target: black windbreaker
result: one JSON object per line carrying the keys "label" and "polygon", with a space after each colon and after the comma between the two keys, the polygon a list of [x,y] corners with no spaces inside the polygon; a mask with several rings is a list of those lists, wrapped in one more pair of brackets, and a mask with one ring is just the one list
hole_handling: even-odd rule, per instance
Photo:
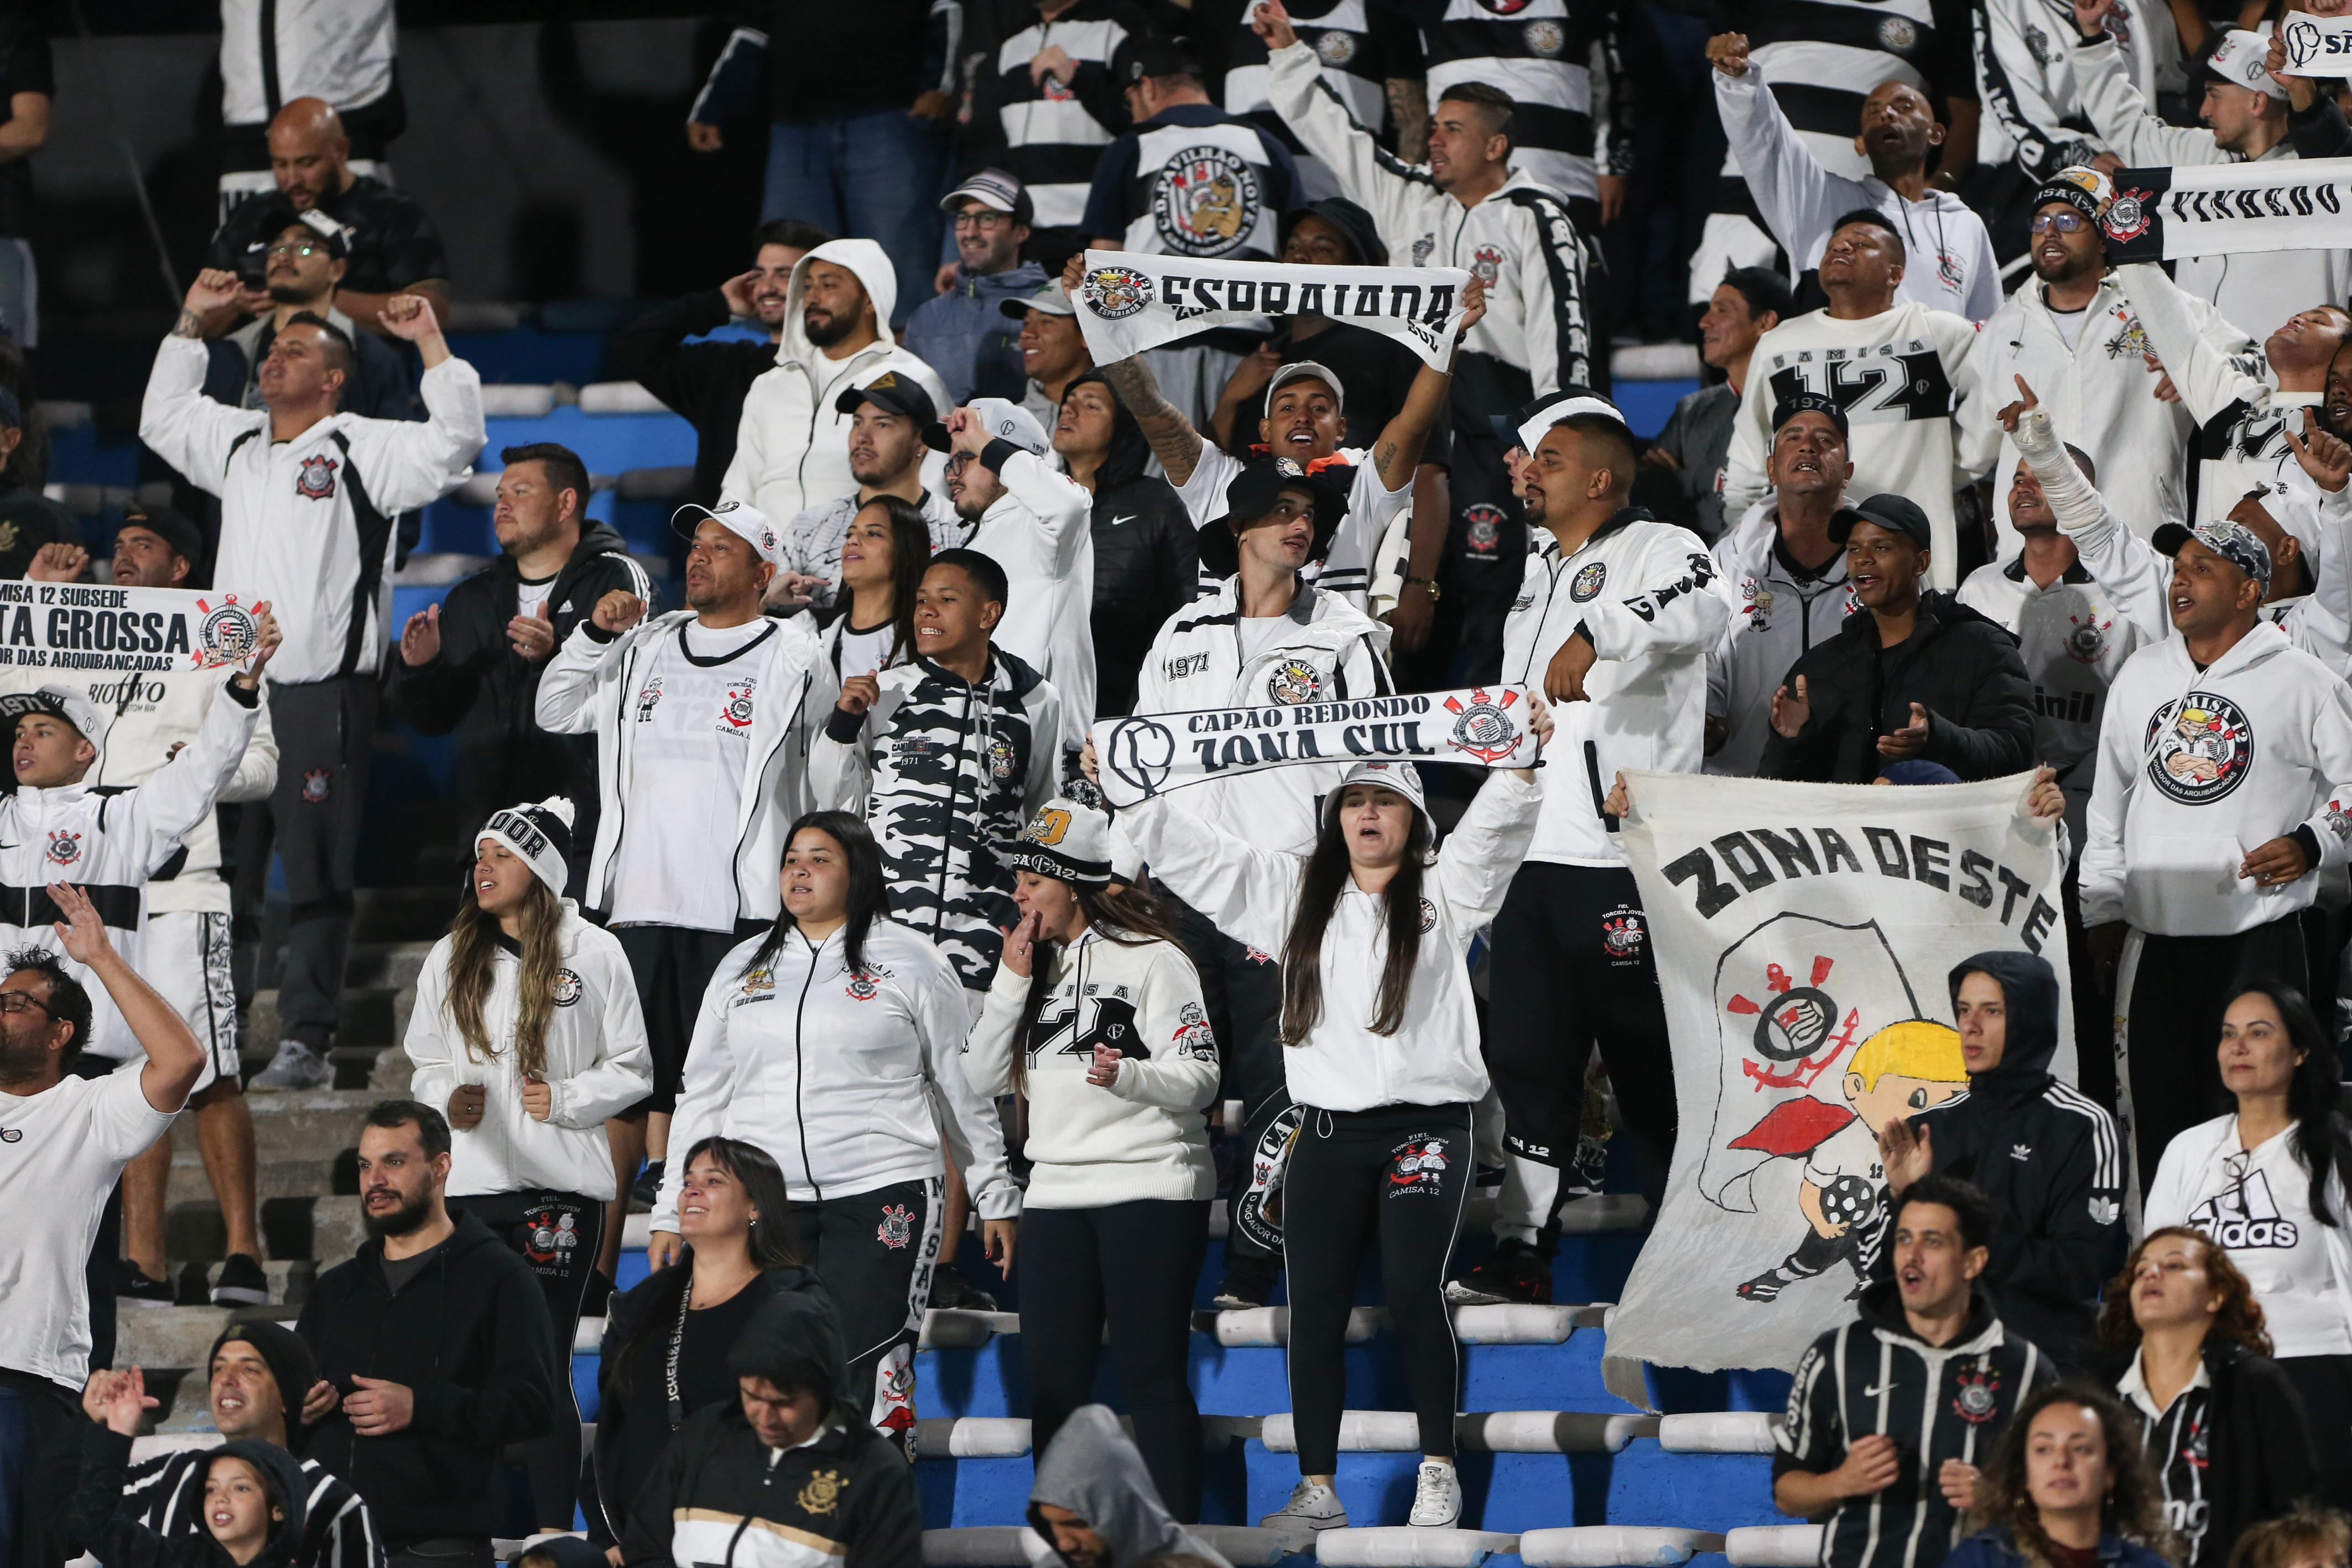
{"label": "black windbreaker", "polygon": [[1948,767],[1965,781],[1996,778],[2021,770],[2032,761],[2034,718],[2032,687],[2013,634],[1946,592],[1923,594],[1914,632],[1893,649],[1881,649],[1874,618],[1865,610],[1849,616],[1835,636],[1812,647],[1791,666],[1782,684],[1793,690],[1800,674],[1806,678],[1811,716],[1794,739],[1769,734],[1759,771],[1761,777],[1816,782],[1870,783],[1882,768],[1876,740],[1908,725],[1913,702],[1930,714],[1929,737],[1919,758]]}
{"label": "black windbreaker", "polygon": [[[1982,971],[2000,984],[2008,1011],[2003,1061],[1990,1072],[1971,1075],[1969,1092],[1911,1121],[1930,1135],[1935,1172],[1971,1181],[1990,1199],[1994,1220],[1990,1260],[1980,1282],[1989,1287],[2002,1320],[2070,1370],[2084,1364],[2102,1287],[2121,1269],[2128,1246],[2122,1222],[2122,1156],[2118,1132],[2107,1112],[2047,1071],[2057,1044],[2060,990],[2049,963],[2021,951],[1979,954],[1951,970],[1948,988],[1954,999],[1966,975]],[[1879,1234],[1874,1274],[1887,1271],[1891,1219]]]}
{"label": "black windbreaker", "polygon": [[1859,1300],[1859,1320],[1824,1333],[1806,1351],[1794,1374],[1784,1425],[1775,1434],[1774,1479],[1794,1469],[1822,1474],[1840,1465],[1854,1439],[1877,1433],[1894,1439],[1899,1462],[1896,1479],[1879,1493],[1846,1500],[1829,1514],[1820,1562],[1836,1568],[1935,1568],[1960,1536],[1962,1516],[1948,1503],[1936,1479],[1945,1459],[1984,1467],[2003,1426],[2030,1390],[2054,1376],[2049,1362],[2034,1345],[2005,1329],[1983,1291],[1974,1292],[1969,1317],[1955,1340],[1931,1347],[1911,1330],[1892,1280],[1873,1283]]}

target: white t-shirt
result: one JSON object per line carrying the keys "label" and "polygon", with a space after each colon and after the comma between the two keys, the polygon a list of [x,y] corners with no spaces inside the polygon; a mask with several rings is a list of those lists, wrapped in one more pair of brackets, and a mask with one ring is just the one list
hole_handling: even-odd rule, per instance
{"label": "white t-shirt", "polygon": [[519,579],[518,614],[524,616],[533,615],[548,601],[556,580],[556,573],[541,580]]}
{"label": "white t-shirt", "polygon": [[[1319,570],[1308,575],[1315,585],[1363,610],[1370,585],[1372,558],[1391,520],[1411,504],[1412,484],[1391,492],[1383,486],[1367,448],[1343,448],[1334,455],[1352,465],[1348,510]],[[1175,486],[1197,530],[1227,516],[1226,489],[1246,465],[1216,446],[1204,442],[1197,464],[1185,484]]]}
{"label": "white t-shirt", "polygon": [[630,696],[628,722],[636,725],[625,810],[628,815],[614,861],[613,924],[650,924],[711,931],[732,931],[740,912],[730,875],[758,691],[753,648],[777,631],[766,617],[716,631],[684,622],[641,666],[638,691]]}
{"label": "white t-shirt", "polygon": [[1236,621],[1241,664],[1246,667],[1279,632],[1286,620],[1286,616],[1242,617]]}
{"label": "white t-shirt", "polygon": [[2250,1151],[2242,1149],[2233,1117],[2221,1143],[2219,1155],[2199,1173],[2185,1222],[2210,1237],[2248,1280],[2261,1306],[2276,1358],[2352,1354],[2352,1339],[2329,1268],[2325,1231],[2309,1207],[2309,1176],[2294,1151],[2292,1125]]}
{"label": "white t-shirt", "polygon": [[104,1207],[125,1164],[166,1134],[173,1117],[151,1107],[141,1087],[143,1057],[98,1080],[68,1077],[46,1092],[22,1096],[0,1092],[0,1367],[41,1376],[78,1392],[87,1379],[91,1345],[86,1269]]}
{"label": "white t-shirt", "polygon": [[2072,311],[2060,311],[2053,308],[2048,312],[2052,321],[2069,350],[2075,349],[2088,314],[2087,307]]}
{"label": "white t-shirt", "polygon": [[845,625],[836,646],[837,674],[843,678],[878,672],[888,660],[896,632],[896,620],[886,620],[874,628],[863,630]]}

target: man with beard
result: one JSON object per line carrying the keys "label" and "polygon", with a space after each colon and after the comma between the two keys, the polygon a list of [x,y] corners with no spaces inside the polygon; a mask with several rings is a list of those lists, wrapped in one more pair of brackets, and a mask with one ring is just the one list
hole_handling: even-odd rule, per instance
{"label": "man with beard", "polygon": [[[833,236],[798,219],[775,219],[759,226],[753,266],[712,289],[692,294],[650,312],[613,336],[608,347],[608,365],[614,377],[634,380],[695,427],[698,442],[691,500],[708,506],[717,499],[721,480],[732,460],[745,397],[754,381],[774,366],[783,336],[790,280],[800,259]],[[766,332],[765,340],[740,339],[689,342],[725,327],[732,320],[754,323]]]}
{"label": "man with beard", "polygon": [[961,403],[976,395],[1013,397],[1025,386],[1019,330],[1005,319],[1021,318],[1017,304],[1050,283],[1042,267],[1021,258],[1034,214],[1031,197],[1017,179],[1002,170],[983,169],[966,180],[938,204],[950,219],[958,259],[939,268],[936,297],[923,301],[908,318],[903,334],[907,349],[938,371],[950,399]]}
{"label": "man with beard", "polygon": [[2000,282],[1991,243],[1981,218],[1959,197],[1929,183],[1928,161],[1947,135],[1927,94],[1900,79],[1880,82],[1864,99],[1854,144],[1872,167],[1869,177],[1856,181],[1825,168],[1809,149],[1768,87],[1744,33],[1725,33],[1708,40],[1718,113],[1758,210],[1776,242],[1801,268],[1813,270],[1842,214],[1867,206],[1900,230],[1912,258],[1896,298],[1982,322],[2000,305]]}
{"label": "man with beard", "polygon": [[1722,488],[1737,412],[1747,382],[1753,350],[1763,334],[1794,313],[1793,292],[1784,278],[1767,267],[1729,269],[1712,295],[1699,322],[1701,361],[1726,379],[1681,397],[1658,439],[1643,455],[1643,465],[1670,473],[1679,506],[1664,507],[1648,498],[1655,486],[1637,477],[1636,501],[1660,508],[1664,520],[1686,522],[1712,544],[1720,540],[1727,528]]}
{"label": "man with beard", "polygon": [[451,1132],[440,1111],[410,1100],[388,1100],[371,1109],[359,1141],[358,1174],[367,1239],[352,1258],[319,1276],[295,1330],[315,1358],[319,1376],[302,1404],[306,1455],[359,1488],[394,1568],[489,1568],[492,1535],[503,1533],[500,1450],[547,1433],[563,1366],[538,1281],[528,1263],[470,1212],[453,1219],[444,1199],[451,1161]]}
{"label": "man with beard", "polygon": [[[235,407],[263,407],[257,376],[277,333],[299,312],[314,313],[353,338],[355,368],[338,407],[368,416],[409,419],[421,417],[408,369],[400,353],[377,336],[359,332],[353,319],[335,304],[337,287],[349,272],[350,232],[318,208],[299,212],[283,196],[261,199],[270,213],[253,225],[267,236],[254,243],[263,286],[243,289],[237,306],[255,319],[227,336],[211,340],[205,394]],[[248,266],[240,283],[253,276]]]}
{"label": "man with beard", "polygon": [[[2038,391],[2053,420],[2088,455],[2115,515],[2140,538],[2186,517],[2185,459],[2197,426],[2180,400],[2158,397],[2161,367],[2151,355],[2148,335],[2108,256],[2098,222],[2115,195],[2112,182],[2094,168],[2063,169],[2034,193],[2028,253],[2036,279],[2017,289],[1985,325],[1978,350],[1979,383],[1989,391],[1960,410],[1967,467],[2014,474],[2021,459],[2019,445],[2001,417],[2014,380],[2021,377]],[[2252,342],[2201,299],[2187,297],[2180,308],[2199,337],[2223,357],[2250,354]],[[1999,555],[2005,560],[2017,555],[2021,535],[2006,517],[1999,526]]]}
{"label": "man with beard", "polygon": [[922,484],[927,434],[939,427],[940,415],[923,384],[891,370],[866,385],[845,388],[836,400],[836,411],[849,414],[847,443],[850,471],[857,485],[855,492],[818,502],[790,521],[782,532],[780,569],[769,596],[770,604],[832,610],[841,585],[841,555],[849,528],[860,508],[882,495],[895,496],[919,507],[929,525],[933,549],[944,548],[965,531],[948,502]]}
{"label": "man with beard", "polygon": [[[144,982],[117,950],[90,899],[71,884],[56,883],[33,896],[50,908],[64,955],[35,947],[9,955],[0,984],[0,1249],[11,1265],[0,1291],[0,1561],[26,1562],[43,1529],[31,1514],[55,1505],[71,1487],[71,1423],[92,1359],[87,1268],[105,1206],[124,1164],[166,1134],[205,1067],[203,1049],[168,1002]],[[139,1071],[76,1071],[92,1020],[92,999],[68,963],[98,979],[146,1060]]]}
{"label": "man with beard", "polygon": [[792,518],[813,505],[853,492],[858,485],[846,458],[853,410],[841,407],[840,393],[892,373],[919,382],[936,407],[950,407],[943,384],[929,365],[896,342],[889,325],[898,283],[888,257],[876,241],[855,238],[831,241],[804,255],[792,271],[774,361],[745,392],[734,455],[720,483],[722,497],[747,503],[770,518]]}

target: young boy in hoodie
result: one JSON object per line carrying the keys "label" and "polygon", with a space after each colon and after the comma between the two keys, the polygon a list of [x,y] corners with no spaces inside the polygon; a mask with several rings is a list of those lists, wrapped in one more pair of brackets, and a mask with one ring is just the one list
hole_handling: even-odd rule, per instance
{"label": "young boy in hoodie", "polygon": [[[1983,1280],[2005,1323],[2037,1344],[2064,1370],[2080,1368],[2090,1350],[2101,1286],[2119,1269],[2127,1249],[2122,1214],[2122,1158],[2119,1134],[2107,1111],[2047,1071],[2058,1041],[2060,988],[2053,967],[2039,956],[2014,950],[1976,954],[1950,971],[1949,988],[1969,1092],[1917,1116],[1888,1121],[1879,1138],[1891,1206],[1930,1172],[1969,1182],[1985,1194],[1996,1220]],[[1889,1267],[1882,1239],[1873,1239],[1882,1279]]]}
{"label": "young boy in hoodie", "polygon": [[136,1507],[125,1507],[124,1481],[135,1434],[145,1409],[157,1404],[136,1377],[124,1377],[106,1390],[104,1419],[84,1430],[81,1476],[73,1504],[74,1532],[105,1568],[314,1568],[320,1560],[306,1553],[305,1522],[308,1482],[293,1456],[276,1444],[247,1438],[233,1439],[198,1459],[203,1492],[201,1531],[166,1535],[142,1521]]}

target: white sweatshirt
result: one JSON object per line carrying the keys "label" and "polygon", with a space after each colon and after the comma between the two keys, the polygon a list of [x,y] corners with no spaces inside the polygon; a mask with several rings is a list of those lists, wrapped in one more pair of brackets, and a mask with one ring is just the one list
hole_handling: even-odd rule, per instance
{"label": "white sweatshirt", "polygon": [[1753,60],[1738,78],[1711,69],[1716,102],[1733,154],[1767,228],[1801,270],[1816,270],[1839,218],[1864,207],[1880,212],[1906,239],[1905,275],[1896,286],[1895,299],[1982,322],[2001,305],[2001,283],[1994,250],[1981,217],[1958,196],[1931,185],[1918,202],[1910,201],[1873,175],[1857,181],[1826,169],[1805,144],[1768,88],[1762,65]]}
{"label": "white sweatshirt", "polygon": [[2326,1194],[2336,1225],[2319,1225],[2309,1207],[2310,1174],[2294,1145],[2292,1127],[2244,1151],[2233,1113],[2197,1124],[2176,1135],[2163,1152],[2144,1203],[2144,1230],[2191,1225],[2221,1247],[2252,1286],[2278,1358],[2352,1354],[2352,1213],[2343,1180],[2331,1175]]}
{"label": "white sweatshirt", "polygon": [[[1025,1048],[1024,1087],[1030,1108],[1025,1154],[1034,1163],[1024,1202],[1026,1208],[1087,1208],[1140,1200],[1204,1200],[1214,1197],[1215,1175],[1202,1111],[1214,1099],[1220,1075],[1217,1045],[1206,1015],[1197,972],[1181,949],[1164,941],[1123,944],[1093,926],[1051,959],[1048,993]],[[964,1069],[974,1093],[991,1099],[1013,1092],[1012,1048],[1032,981],[1000,964],[965,1051]],[[1109,1045],[1124,1057],[1110,1086],[1087,1082],[1096,1045]]]}
{"label": "white sweatshirt", "polygon": [[[964,992],[944,957],[923,937],[885,919],[870,926],[856,971],[845,963],[845,926],[815,944],[791,931],[769,964],[746,970],[765,936],[750,937],[722,958],[705,994],[684,1068],[682,1090],[671,1124],[672,1145],[682,1153],[712,1134],[749,1140],[774,1156],[794,1201],[820,1201],[943,1175],[942,1136],[983,1218],[1016,1218],[1022,1195],[1010,1177],[994,1108],[973,1092],[961,1069],[961,1049],[971,1020]],[[682,1162],[668,1164],[653,1211],[652,1228],[677,1232]]]}
{"label": "white sweatshirt", "polygon": [[1090,528],[1091,494],[1042,459],[1005,442],[990,448],[1007,492],[986,509],[964,546],[992,557],[1007,574],[1009,598],[992,641],[1049,679],[1061,700],[1061,749],[1074,751],[1082,747],[1094,717],[1096,673],[1092,624],[1094,559]]}
{"label": "white sweatshirt", "polygon": [[2260,622],[2223,656],[2200,673],[2179,636],[2144,647],[2126,663],[2110,689],[2080,871],[2083,921],[2089,927],[2122,919],[2139,931],[2168,936],[2225,936],[2243,932],[2310,906],[2321,877],[2311,873],[2282,887],[2263,890],[2236,873],[2246,854],[2271,840],[2309,827],[2320,852],[2318,870],[2346,862],[2345,835],[2352,831],[2352,689],[2269,622]]}
{"label": "white sweatshirt", "polygon": [[[2251,333],[2265,334],[2289,315],[2324,301],[2342,302],[2352,296],[2352,251],[2297,250],[2185,257],[2174,264],[2180,287],[2212,303],[2223,318]],[[2088,45],[2076,35],[2065,39],[2085,115],[2095,131],[2127,168],[2231,163],[2242,161],[2239,155],[2221,149],[2210,129],[2170,126],[2157,115],[2131,80],[2126,62],[2112,37]],[[2297,157],[2291,139],[2284,139],[2254,162],[2289,161]]]}
{"label": "white sweatshirt", "polygon": [[1503,680],[1541,690],[1552,656],[1581,629],[1597,655],[1584,684],[1591,700],[1554,705],[1555,736],[1547,748],[1548,788],[1528,859],[1590,866],[1621,865],[1614,822],[1599,810],[1619,770],[1696,772],[1703,758],[1709,651],[1720,642],[1733,613],[1722,578],[1703,540],[1687,529],[1630,508],[1614,516],[1570,556],[1548,528],[1531,530],[1540,547],[1528,556],[1521,587],[1504,626]]}
{"label": "white sweatshirt", "polygon": [[652,1061],[633,973],[617,938],[582,917],[574,903],[566,899],[559,936],[562,952],[542,1078],[551,1090],[551,1111],[542,1123],[523,1109],[523,1070],[513,1040],[519,1012],[520,950],[501,942],[481,1017],[492,1054],[472,1056],[449,1009],[449,969],[455,938],[444,936],[425,962],[404,1047],[413,1067],[412,1097],[443,1110],[457,1086],[486,1087],[484,1119],[475,1128],[453,1130],[449,1195],[457,1197],[546,1189],[610,1201],[619,1193],[604,1128],[605,1119],[645,1098],[652,1090]]}
{"label": "white sweatshirt", "polygon": [[[1497,911],[1534,835],[1543,786],[1498,769],[1489,777],[1440,850],[1423,882],[1423,935],[1402,1024],[1392,1036],[1372,1032],[1386,952],[1385,902],[1345,881],[1319,950],[1324,1008],[1307,1040],[1282,1051],[1288,1091],[1295,1103],[1314,1109],[1350,1112],[1390,1106],[1477,1103],[1488,1091],[1465,956],[1473,938]],[[1160,795],[1120,812],[1119,819],[1158,878],[1228,936],[1270,955],[1282,952],[1297,913],[1305,857],[1255,848],[1217,821],[1207,821]]]}
{"label": "white sweatshirt", "polygon": [[[2014,158],[2032,180],[2043,183],[2069,165],[2089,165],[2099,153],[2113,151],[2086,125],[2072,58],[2080,39],[2064,0],[1979,0],[1974,42],[1979,99],[1983,107],[1979,146],[1979,162],[1992,167]],[[2125,23],[2111,16],[2108,25],[2117,42],[2127,80],[2151,102],[2161,89],[2179,89],[2182,78],[2178,31],[2158,4],[2143,4],[2117,10],[2141,13]]]}
{"label": "white sweatshirt", "polygon": [[1885,491],[1908,496],[1928,515],[1933,532],[1932,587],[1949,591],[1957,582],[1958,541],[1952,492],[1970,480],[1961,448],[1957,413],[1976,394],[1978,329],[1965,318],[1900,301],[1874,317],[1841,320],[1822,310],[1794,317],[1766,333],[1757,343],[1734,429],[1723,488],[1727,513],[1744,510],[1766,496],[1771,413],[1778,402],[1800,392],[1832,397],[1844,409],[1850,423],[1849,452],[1855,469],[1845,492],[1856,501]]}

